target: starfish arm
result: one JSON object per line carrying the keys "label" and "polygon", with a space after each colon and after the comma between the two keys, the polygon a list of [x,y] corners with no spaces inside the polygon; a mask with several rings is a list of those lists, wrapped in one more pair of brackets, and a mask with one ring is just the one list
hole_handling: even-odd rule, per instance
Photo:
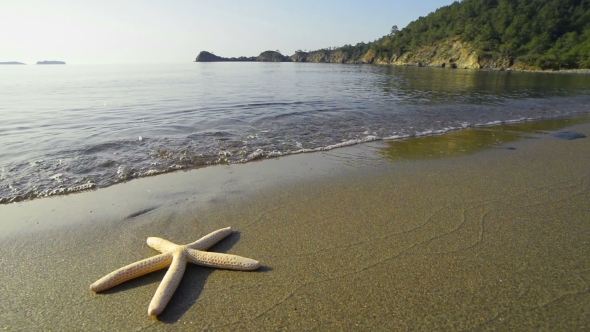
{"label": "starfish arm", "polygon": [[160,269],[164,268],[170,264],[172,260],[172,254],[161,254],[156,256],[152,257],[133,263],[114,271],[93,283],[89,288],[94,292],[99,292],[108,289],[124,282]]}
{"label": "starfish arm", "polygon": [[187,257],[189,261],[196,264],[211,267],[238,270],[254,270],[260,267],[260,263],[258,261],[244,257],[235,255],[212,252],[207,252],[198,250],[188,249],[187,252]]}
{"label": "starfish arm", "polygon": [[226,227],[213,232],[205,236],[194,242],[187,245],[187,247],[192,249],[199,250],[205,250],[209,248],[232,233],[231,227]]}
{"label": "starfish arm", "polygon": [[171,264],[161,283],[158,287],[152,299],[148,308],[148,314],[151,316],[157,316],[162,312],[173,295],[181,280],[186,267],[186,260],[181,252],[177,252],[174,256]]}
{"label": "starfish arm", "polygon": [[163,253],[171,251],[177,248],[179,246],[177,245],[164,239],[157,237],[148,237],[147,242],[148,246]]}

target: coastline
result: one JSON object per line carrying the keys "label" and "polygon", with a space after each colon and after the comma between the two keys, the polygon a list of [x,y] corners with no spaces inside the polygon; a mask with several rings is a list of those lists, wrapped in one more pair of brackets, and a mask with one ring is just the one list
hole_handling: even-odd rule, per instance
{"label": "coastline", "polygon": [[248,57],[244,56],[227,58],[218,56],[206,51],[201,51],[194,62],[198,63],[219,62],[279,62],[302,63],[328,63],[344,65],[373,65],[384,66],[407,67],[420,67],[446,69],[460,69],[490,71],[498,71],[532,73],[560,74],[583,75],[590,75],[590,69],[560,69],[556,70],[552,69],[547,70],[539,69],[517,69],[516,66],[494,66],[490,67],[486,66],[476,67],[459,67],[447,66],[444,64],[429,64],[426,62],[415,61],[402,63],[395,63],[391,61],[364,61],[344,61],[340,58],[332,59],[321,51],[315,51],[304,54],[308,55],[314,53],[322,54],[322,56],[317,56],[312,59],[307,59],[307,56],[302,56],[298,53],[291,56],[285,56],[275,51],[267,51],[263,52],[258,56],[252,56]]}
{"label": "coastline", "polygon": [[[447,158],[389,158],[388,142],[375,142],[313,154],[300,154],[252,163],[204,168],[140,179],[99,190],[0,206],[0,247],[2,251],[2,291],[11,296],[2,298],[1,327],[11,330],[28,329],[204,329],[237,330],[294,328],[307,329],[516,329],[571,330],[588,326],[590,248],[588,244],[590,212],[589,138],[566,141],[526,130],[522,139],[509,141],[510,151],[502,144],[488,150]],[[232,225],[236,233],[210,250],[257,258],[264,267],[258,272],[223,271],[189,265],[174,297],[158,322],[146,315],[147,306],[162,277],[162,271],[138,278],[96,296],[87,287],[109,271],[156,253],[145,245],[146,236],[159,236],[178,243],[188,243],[216,229]],[[570,128],[590,136],[590,123]]]}
{"label": "coastline", "polygon": [[549,70],[528,70],[516,69],[504,68],[500,68],[498,69],[481,69],[479,70],[500,71],[518,72],[531,73],[535,73],[556,74],[560,74],[581,75],[590,75],[590,69],[571,69]]}
{"label": "coastline", "polygon": [[[139,179],[177,172],[183,172],[210,167],[241,164],[300,154],[319,153],[374,142],[380,142],[398,144],[395,142],[402,142],[401,145],[406,145],[405,141],[425,138],[429,141],[431,136],[436,141],[440,135],[449,135],[454,136],[453,132],[468,132],[477,131],[483,128],[498,128],[502,130],[503,126],[520,126],[522,130],[533,132],[558,130],[563,127],[590,121],[590,113],[573,113],[568,115],[561,114],[534,119],[521,117],[516,119],[478,123],[468,126],[457,126],[447,127],[441,130],[428,130],[411,134],[403,134],[386,137],[381,137],[370,135],[364,138],[355,138],[331,145],[314,148],[308,148],[290,151],[255,152],[242,159],[231,161],[225,160],[229,163],[219,163],[203,164],[185,168],[177,167],[165,170],[149,170],[143,173],[136,172],[124,182],[113,183],[105,187],[99,187],[92,181],[70,187],[60,187],[49,192],[30,195],[19,195],[11,197],[0,197],[0,206],[3,205],[75,194],[91,190],[104,189],[112,186]],[[527,124],[533,122],[541,124],[527,129]],[[511,135],[510,140],[520,139],[520,135]],[[494,144],[489,141],[485,144]],[[504,140],[510,137],[504,136]]]}

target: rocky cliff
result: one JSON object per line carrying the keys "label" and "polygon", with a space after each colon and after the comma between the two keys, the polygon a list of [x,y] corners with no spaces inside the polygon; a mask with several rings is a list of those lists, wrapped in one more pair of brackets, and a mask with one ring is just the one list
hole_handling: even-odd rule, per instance
{"label": "rocky cliff", "polygon": [[[409,65],[448,68],[477,69],[504,69],[512,67],[515,64],[509,59],[494,59],[492,56],[477,50],[467,43],[466,44],[456,39],[436,43],[430,46],[420,48],[414,51],[407,52],[400,56],[395,56],[387,61],[394,65]],[[383,63],[383,58],[377,61]]]}
{"label": "rocky cliff", "polygon": [[407,52],[399,56],[395,56],[390,59],[374,59],[374,63],[410,66],[417,66],[447,68],[476,69],[481,69],[502,70],[506,69],[523,70],[539,70],[539,68],[528,66],[510,59],[494,56],[490,53],[478,50],[468,43],[462,42],[457,39],[453,39],[435,43],[432,45],[419,48],[416,50]]}
{"label": "rocky cliff", "polygon": [[364,53],[355,53],[348,51],[344,48],[327,49],[309,52],[298,51],[293,55],[289,57],[274,51],[264,51],[257,57],[223,58],[204,51],[200,53],[196,60],[197,62],[216,61],[251,61],[274,62],[301,62],[324,63],[355,64],[371,64],[449,68],[472,69],[489,69],[502,70],[506,69],[523,70],[539,70],[539,68],[524,65],[506,58],[497,58],[490,54],[477,49],[468,43],[462,42],[457,38],[439,42],[389,58],[380,57],[373,48]]}
{"label": "rocky cliff", "polygon": [[474,69],[493,69],[500,70],[504,69],[527,70],[538,70],[539,68],[532,67],[504,58],[496,58],[490,54],[476,49],[468,43],[462,42],[457,38],[435,43],[429,46],[419,48],[391,58],[380,57],[375,50],[369,49],[365,54],[351,54],[340,49],[332,50],[324,50],[309,52],[298,52],[291,56],[291,61],[298,62],[339,63],[394,65],[403,66],[413,66],[447,68]]}
{"label": "rocky cliff", "polygon": [[[480,69],[482,66],[479,61],[478,51],[458,41],[437,43],[431,46],[420,48],[414,51],[407,52],[400,56],[395,56],[388,60],[395,65],[410,65],[436,67],[449,68]],[[383,62],[382,58],[379,62]]]}
{"label": "rocky cliff", "polygon": [[308,52],[303,52],[299,51],[290,57],[290,60],[294,62],[304,62],[327,63],[347,63],[351,64],[356,63],[361,63],[363,62],[341,50],[323,50]]}

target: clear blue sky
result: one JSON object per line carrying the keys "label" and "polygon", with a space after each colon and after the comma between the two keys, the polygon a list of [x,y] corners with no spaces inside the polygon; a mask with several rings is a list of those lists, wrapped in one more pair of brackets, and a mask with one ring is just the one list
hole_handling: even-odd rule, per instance
{"label": "clear blue sky", "polygon": [[12,0],[3,2],[0,6],[0,61],[17,61],[33,63],[39,60],[63,60],[70,64],[97,63],[172,63],[193,61],[201,50],[207,50],[221,56],[254,56],[265,50],[279,50],[286,55],[291,55],[298,49],[313,49],[372,41],[388,33],[392,25],[397,25],[400,29],[420,16],[425,16],[442,6],[450,5],[453,0],[367,0],[363,1],[335,0],[250,0],[207,0],[105,0],[99,1],[77,0]]}

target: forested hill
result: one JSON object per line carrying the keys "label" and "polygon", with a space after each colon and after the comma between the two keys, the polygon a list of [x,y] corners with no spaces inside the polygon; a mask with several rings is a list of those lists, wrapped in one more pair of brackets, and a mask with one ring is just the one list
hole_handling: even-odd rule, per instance
{"label": "forested hill", "polygon": [[441,8],[425,17],[421,17],[401,30],[394,25],[389,34],[369,43],[361,43],[312,51],[298,51],[292,56],[284,56],[277,51],[267,51],[256,57],[222,58],[203,51],[195,61],[276,61],[354,63],[369,63],[479,69],[483,68],[496,69],[508,68],[529,70],[548,69],[590,69],[590,0],[464,0]]}
{"label": "forested hill", "polygon": [[520,69],[547,69],[590,68],[590,0],[464,0],[438,9],[433,13],[410,23],[407,27],[398,31],[396,25],[392,28],[391,33],[371,43],[360,43],[355,46],[349,45],[334,49],[327,49],[310,52],[298,52],[291,58],[295,61],[332,62],[359,63],[361,62],[469,68],[493,68],[510,67]]}
{"label": "forested hill", "polygon": [[483,53],[482,55],[501,61],[506,59],[545,69],[550,68],[556,69],[561,67],[574,68],[590,65],[590,0],[466,0],[440,9],[426,17],[413,22],[405,28],[392,36],[384,37],[375,47],[376,52],[388,56],[399,55],[412,49],[446,39],[458,38]]}

